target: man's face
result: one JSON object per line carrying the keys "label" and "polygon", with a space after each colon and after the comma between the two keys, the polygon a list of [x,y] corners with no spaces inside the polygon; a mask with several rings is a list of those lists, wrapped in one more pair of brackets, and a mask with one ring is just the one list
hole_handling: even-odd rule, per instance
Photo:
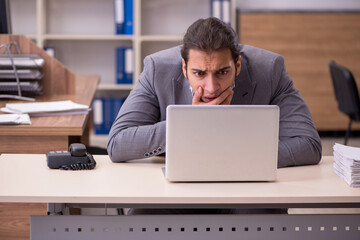
{"label": "man's face", "polygon": [[198,90],[201,86],[202,90],[201,102],[210,103],[222,94],[224,91],[233,86],[235,80],[235,76],[240,73],[241,63],[241,58],[237,61],[235,70],[235,64],[229,49],[220,50],[209,53],[198,50],[190,49],[189,51],[188,62],[186,66],[184,59],[183,62],[183,72],[189,81],[190,85],[194,92]]}

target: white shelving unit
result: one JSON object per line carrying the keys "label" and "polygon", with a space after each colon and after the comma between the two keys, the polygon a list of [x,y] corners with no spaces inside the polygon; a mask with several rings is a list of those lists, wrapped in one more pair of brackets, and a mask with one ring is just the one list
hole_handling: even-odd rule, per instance
{"label": "white shelving unit", "polygon": [[[114,19],[114,0],[10,0],[10,6],[13,34],[24,34],[35,41],[39,47],[52,46],[56,48],[56,58],[76,74],[100,74],[100,82],[97,93],[98,96],[126,96],[133,89],[142,70],[144,57],[157,51],[181,44],[183,35],[190,24],[200,18],[206,18],[210,16],[210,0],[134,0],[134,35],[116,35]],[[121,85],[115,83],[115,49],[122,46],[132,46],[134,50],[134,84]],[[236,0],[231,0],[232,12],[232,26],[235,27],[236,20]]]}
{"label": "white shelving unit", "polygon": [[[115,30],[114,17],[114,0],[11,0],[10,4],[13,29],[13,34],[24,34],[35,41],[39,47],[52,46],[56,48],[57,58],[77,74],[88,73],[100,74],[101,78],[99,90],[131,90],[135,85],[118,86],[115,82],[115,46],[133,46],[135,55],[134,70],[134,85],[142,70],[142,61],[145,56],[156,51],[180,44],[184,33],[187,27],[198,18],[210,16],[210,0],[134,0],[134,35],[114,35]],[[236,0],[231,0],[232,10],[232,25],[235,26],[235,13]],[[93,58],[99,61],[90,60]]]}

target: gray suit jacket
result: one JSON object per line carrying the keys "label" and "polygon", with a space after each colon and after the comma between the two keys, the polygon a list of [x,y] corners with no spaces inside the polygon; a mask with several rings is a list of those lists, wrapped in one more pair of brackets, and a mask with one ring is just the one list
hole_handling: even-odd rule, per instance
{"label": "gray suit jacket", "polygon": [[[165,153],[166,107],[171,104],[192,104],[192,97],[188,80],[183,76],[180,47],[175,47],[147,56],[144,61],[144,69],[135,88],[129,95],[122,107],[110,131],[107,149],[112,162],[120,162]],[[321,142],[306,104],[295,87],[285,68],[283,57],[268,51],[245,45],[241,45],[242,66],[240,74],[236,79],[236,86],[231,104],[279,105],[280,109],[280,122],[278,160],[278,167],[312,164],[319,163],[321,156]]]}

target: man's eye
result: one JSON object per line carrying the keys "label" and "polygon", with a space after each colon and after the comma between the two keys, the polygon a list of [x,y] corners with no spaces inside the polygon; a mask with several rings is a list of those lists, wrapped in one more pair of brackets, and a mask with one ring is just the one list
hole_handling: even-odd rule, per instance
{"label": "man's eye", "polygon": [[219,73],[217,74],[221,75],[225,75],[230,71],[226,70],[222,70],[217,72]]}
{"label": "man's eye", "polygon": [[202,71],[197,71],[199,72],[194,72],[194,75],[197,76],[202,76],[206,73]]}

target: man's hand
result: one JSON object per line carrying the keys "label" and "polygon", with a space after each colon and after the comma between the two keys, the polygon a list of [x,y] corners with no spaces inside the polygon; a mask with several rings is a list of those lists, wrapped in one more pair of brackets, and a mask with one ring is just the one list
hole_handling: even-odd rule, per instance
{"label": "man's hand", "polygon": [[229,105],[232,99],[234,93],[232,89],[232,87],[227,88],[226,90],[222,92],[219,96],[208,102],[205,102],[201,99],[203,95],[203,91],[202,87],[199,87],[195,92],[192,101],[192,105]]}

